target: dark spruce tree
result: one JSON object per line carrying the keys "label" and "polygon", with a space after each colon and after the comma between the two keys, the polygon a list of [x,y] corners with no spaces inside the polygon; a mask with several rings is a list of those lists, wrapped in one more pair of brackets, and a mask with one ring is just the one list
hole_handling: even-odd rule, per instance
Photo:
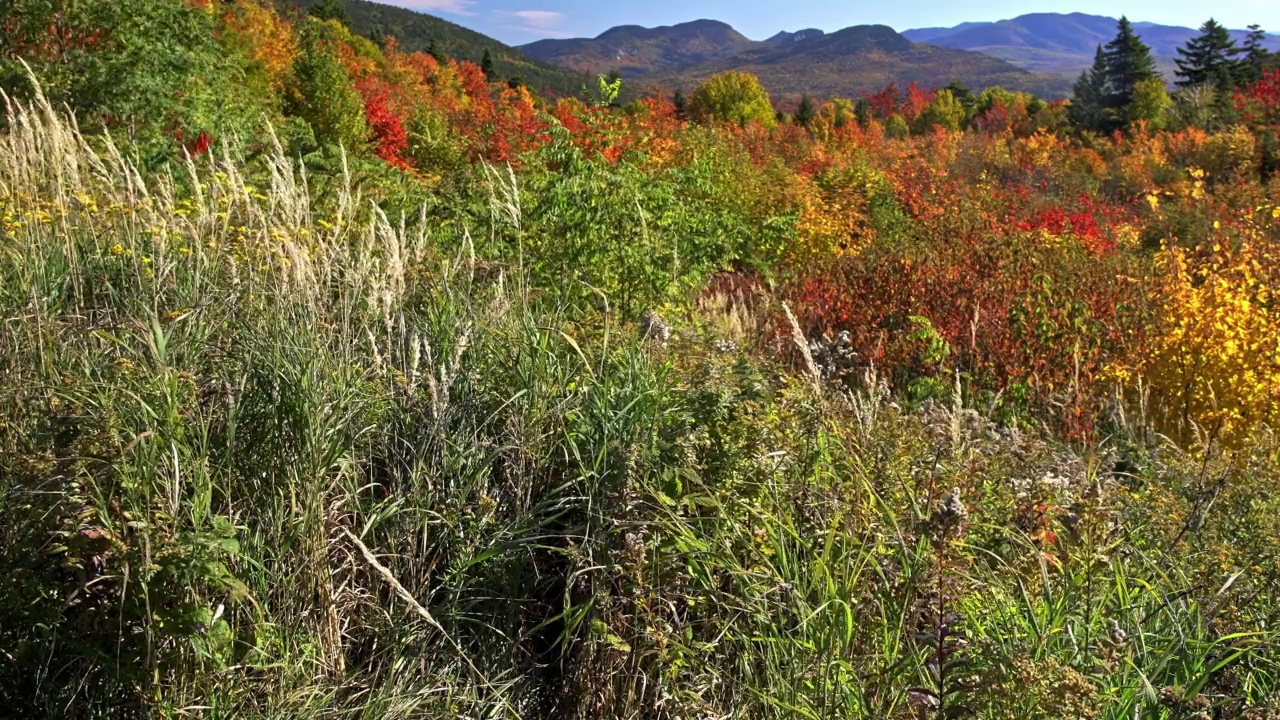
{"label": "dark spruce tree", "polygon": [[1072,100],[1068,110],[1069,118],[1073,126],[1082,131],[1103,131],[1107,130],[1103,105],[1103,98],[1105,93],[1107,66],[1103,49],[1100,44],[1096,50],[1094,63],[1090,69],[1083,72],[1073,87]]}
{"label": "dark spruce tree", "polygon": [[804,94],[796,111],[793,116],[793,121],[800,126],[808,126],[816,116],[816,112],[814,104],[811,98],[808,94]]}
{"label": "dark spruce tree", "polygon": [[1176,61],[1179,87],[1185,88],[1206,85],[1213,87],[1219,94],[1228,95],[1236,83],[1236,62],[1234,58],[1239,52],[1227,28],[1211,18],[1200,27],[1200,35],[1188,41],[1184,47],[1176,48],[1179,57]]}
{"label": "dark spruce tree", "polygon": [[480,66],[482,71],[486,77],[491,81],[494,79],[496,71],[493,58],[489,49],[485,49],[482,58]]}
{"label": "dark spruce tree", "polygon": [[320,0],[311,7],[308,12],[311,16],[321,20],[335,20],[346,26],[350,26],[350,18],[343,0]]}
{"label": "dark spruce tree", "polygon": [[1117,36],[1104,47],[1105,82],[1101,105],[1106,113],[1107,130],[1128,128],[1129,123],[1127,109],[1132,105],[1136,88],[1142,82],[1160,78],[1151,50],[1134,31],[1126,16],[1119,19]]}
{"label": "dark spruce tree", "polygon": [[873,116],[873,109],[868,99],[864,97],[859,97],[854,105],[854,118],[859,127],[866,128],[869,126]]}
{"label": "dark spruce tree", "polygon": [[677,89],[673,95],[672,102],[677,118],[682,120],[686,118],[688,110],[688,99],[682,91]]}
{"label": "dark spruce tree", "polygon": [[446,59],[445,55],[440,51],[435,38],[432,38],[429,42],[426,53],[439,63],[444,63]]}
{"label": "dark spruce tree", "polygon": [[959,79],[953,79],[942,89],[950,91],[953,97],[959,102],[966,112],[966,114],[971,114],[974,109],[977,105],[977,95]]}
{"label": "dark spruce tree", "polygon": [[1263,72],[1268,66],[1274,62],[1274,55],[1264,45],[1266,34],[1258,24],[1248,26],[1248,34],[1243,45],[1237,49],[1237,67],[1236,80],[1241,85],[1258,81],[1262,78]]}

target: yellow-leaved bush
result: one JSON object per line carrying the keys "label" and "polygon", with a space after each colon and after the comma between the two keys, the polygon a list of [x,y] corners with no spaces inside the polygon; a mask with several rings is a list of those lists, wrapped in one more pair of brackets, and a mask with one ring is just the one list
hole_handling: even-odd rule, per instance
{"label": "yellow-leaved bush", "polygon": [[803,197],[796,229],[797,241],[791,253],[793,260],[799,262],[813,261],[826,257],[836,257],[846,254],[859,252],[866,246],[869,231],[863,210],[867,197],[857,188],[845,188],[824,189],[810,182]]}
{"label": "yellow-leaved bush", "polygon": [[1139,372],[1155,401],[1162,427],[1173,435],[1186,437],[1196,429],[1226,446],[1236,445],[1263,423],[1274,428],[1280,417],[1280,313],[1272,286],[1280,269],[1280,253],[1265,243],[1245,242],[1233,249],[1219,243],[1200,255],[1175,247],[1165,248],[1157,255],[1159,321],[1151,341],[1150,353],[1117,375],[1130,379]]}

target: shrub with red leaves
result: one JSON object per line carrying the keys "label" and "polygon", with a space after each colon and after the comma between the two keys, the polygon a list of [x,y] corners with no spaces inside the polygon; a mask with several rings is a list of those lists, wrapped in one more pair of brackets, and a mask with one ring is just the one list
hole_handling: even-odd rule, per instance
{"label": "shrub with red leaves", "polygon": [[1280,124],[1280,67],[1264,73],[1261,79],[1236,92],[1234,99],[1236,108],[1247,122],[1271,124]]}
{"label": "shrub with red leaves", "polygon": [[402,120],[391,108],[389,91],[385,82],[375,76],[366,76],[357,81],[357,89],[363,98],[365,117],[372,131],[375,153],[385,161],[396,167],[408,170],[409,164],[403,157],[408,148],[408,135]]}
{"label": "shrub with red leaves", "polygon": [[[1076,439],[1090,438],[1106,399],[1098,395],[1095,381],[1111,358],[1119,356],[1133,339],[1124,333],[1134,325],[1124,317],[1136,308],[1135,288],[1119,264],[1066,249],[1040,247],[976,233],[928,248],[865,254],[843,259],[807,273],[786,289],[810,336],[847,331],[859,356],[873,363],[899,385],[960,369],[978,388],[1018,399],[1029,409],[1055,419],[1066,436]],[[951,351],[943,363],[928,357],[916,318],[924,318]],[[1076,221],[1088,229],[1088,221],[1070,214],[1047,212],[1039,219],[1066,228]]]}

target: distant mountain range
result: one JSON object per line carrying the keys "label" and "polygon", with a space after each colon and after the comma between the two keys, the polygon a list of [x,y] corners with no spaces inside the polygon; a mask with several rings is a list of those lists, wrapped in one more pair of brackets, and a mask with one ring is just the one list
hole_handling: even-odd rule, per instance
{"label": "distant mountain range", "polygon": [[639,82],[686,90],[720,71],[735,70],[755,73],[770,92],[783,97],[809,93],[820,96],[852,96],[880,89],[891,82],[937,87],[956,79],[976,89],[997,85],[1050,97],[1064,96],[1070,86],[1063,78],[1038,75],[999,58],[965,50],[915,42],[885,25],[855,26],[831,33],[815,29],[779,33],[765,41],[752,41],[724,22],[700,20],[672,26],[649,28],[634,26],[615,27],[592,39],[546,39],[517,48],[530,57],[582,73],[614,72]]}
{"label": "distant mountain range", "polygon": [[[1030,71],[1060,76],[1073,77],[1092,64],[1096,47],[1111,40],[1116,34],[1117,18],[1084,14],[1035,13],[996,22],[968,22],[949,28],[924,28],[904,31],[903,36],[915,41],[952,48],[979,52],[1001,58]],[[1160,68],[1169,80],[1174,78],[1176,49],[1200,33],[1195,29],[1134,21],[1134,28],[1152,49]],[[1280,39],[1270,38],[1268,42],[1270,49],[1280,50]],[[1239,30],[1232,33],[1239,42],[1244,40],[1246,31]]]}
{"label": "distant mountain range", "polygon": [[[755,73],[774,96],[794,98],[805,92],[820,97],[853,96],[877,90],[892,82],[937,87],[956,79],[976,89],[997,85],[1050,98],[1065,97],[1075,76],[1092,63],[1095,48],[1115,36],[1117,19],[1087,14],[1036,13],[996,22],[968,22],[949,28],[919,28],[900,33],[884,25],[860,25],[829,33],[816,29],[780,32],[763,41],[753,41],[722,21],[704,20],[653,28],[632,25],[615,27],[594,38],[549,39],[515,47],[432,15],[367,0],[345,0],[353,29],[368,37],[395,36],[407,51],[434,48],[446,56],[478,62],[488,50],[500,78],[518,77],[540,92],[553,95],[577,94],[593,75],[616,71],[632,82],[624,83],[626,96],[635,97],[647,84],[687,90],[718,72],[737,70]],[[1199,33],[1196,29],[1137,22],[1133,25],[1152,49],[1167,80],[1173,81],[1175,50]],[[1268,47],[1280,52],[1280,38],[1269,38]],[[297,0],[304,10],[319,0]],[[1245,31],[1233,31],[1240,41]]]}

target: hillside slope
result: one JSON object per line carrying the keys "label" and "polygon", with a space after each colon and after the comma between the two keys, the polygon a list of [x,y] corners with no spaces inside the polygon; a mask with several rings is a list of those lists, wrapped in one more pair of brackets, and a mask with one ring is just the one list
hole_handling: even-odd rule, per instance
{"label": "hillside slope", "polygon": [[[486,50],[491,54],[497,76],[504,78],[518,77],[538,92],[559,95],[577,94],[588,80],[585,75],[530,58],[519,50],[473,30],[425,13],[366,0],[347,0],[346,5],[353,30],[368,37],[394,36],[405,50],[412,51],[426,51],[434,45],[436,50],[448,57],[480,63]],[[305,9],[315,4],[319,0],[300,0],[299,5]]]}

